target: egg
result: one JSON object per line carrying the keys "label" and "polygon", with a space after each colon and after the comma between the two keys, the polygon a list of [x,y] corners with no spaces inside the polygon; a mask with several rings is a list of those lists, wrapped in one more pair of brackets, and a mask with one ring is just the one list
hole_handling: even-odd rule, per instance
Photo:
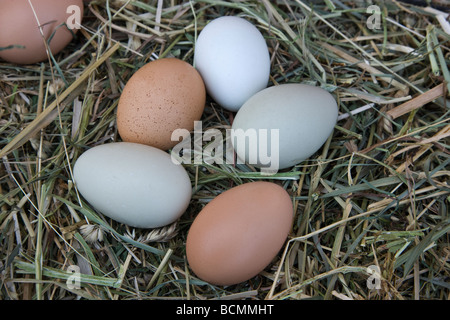
{"label": "egg", "polygon": [[124,142],[116,142],[96,146],[84,152],[76,161],[73,173],[75,183],[80,193],[96,210],[117,221],[138,228],[154,228],[164,226],[176,221],[186,210],[190,202],[192,189],[189,176],[183,167],[172,162],[168,153],[153,147],[140,144]]}
{"label": "egg", "polygon": [[194,65],[203,78],[209,95],[220,105],[224,108],[231,111],[237,111],[247,99],[257,92],[267,87],[270,73],[270,58],[268,48],[264,38],[257,28],[251,23],[243,18],[232,16],[223,16],[208,23],[200,33],[195,45],[194,60]]}
{"label": "egg", "polygon": [[246,183],[227,190],[216,197],[203,208],[194,220],[188,232],[186,243],[186,254],[188,263],[194,274],[204,281],[217,285],[233,285],[250,279],[265,269],[279,252],[286,240],[292,226],[293,218],[293,206],[289,194],[280,186],[271,182],[259,181]]}
{"label": "egg", "polygon": [[41,26],[43,35],[48,43],[51,53],[55,55],[68,45],[72,40],[74,35],[78,30],[82,21],[83,13],[83,0],[0,0],[0,49],[0,58],[12,63],[23,64],[31,64],[43,61],[48,59],[46,48],[39,26]]}
{"label": "egg", "polygon": [[174,130],[179,129],[193,130],[195,121],[200,120],[205,106],[206,96],[205,86],[201,77],[197,70],[188,63],[176,58],[163,58],[148,63],[136,71],[125,85],[121,94],[117,110],[117,125],[119,134],[123,141],[145,144],[165,150],[169,149],[180,141],[172,141],[172,134]]}
{"label": "egg", "polygon": [[[295,83],[268,87],[249,98],[237,113],[233,121],[231,134],[233,147],[240,161],[262,168],[269,168],[275,172],[280,169],[284,169],[300,163],[318,151],[333,131],[337,120],[338,110],[336,100],[329,92],[319,87]],[[250,137],[253,133],[254,141],[246,141],[245,137]]]}

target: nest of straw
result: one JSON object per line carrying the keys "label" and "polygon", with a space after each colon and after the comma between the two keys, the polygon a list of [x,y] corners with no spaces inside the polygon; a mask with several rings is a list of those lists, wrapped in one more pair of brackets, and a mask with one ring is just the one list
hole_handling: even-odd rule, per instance
{"label": "nest of straw", "polygon": [[[86,8],[82,28],[70,45],[52,61],[26,66],[0,63],[0,299],[251,299],[448,299],[450,294],[449,203],[449,139],[450,39],[445,2],[431,1],[435,8],[393,0],[373,1],[380,9],[380,28],[368,28],[367,22],[373,12],[366,10],[373,3],[362,0],[292,1],[140,1],[93,1]],[[173,225],[154,230],[133,229],[117,223],[99,214],[79,197],[72,182],[71,168],[82,151],[97,145],[120,140],[116,129],[115,114],[121,89],[138,68],[153,59],[172,56],[192,63],[196,36],[209,21],[223,15],[241,16],[252,22],[266,38],[272,61],[270,85],[292,82],[314,84],[330,91],[338,102],[340,113],[333,135],[317,153],[301,164],[265,178],[282,185],[292,197],[295,211],[295,222],[287,242],[279,254],[263,272],[246,282],[228,287],[213,286],[200,280],[191,273],[185,258],[185,239],[189,227],[196,215],[206,203],[231,186],[261,178],[250,165],[184,165],[191,178],[194,193],[188,211]],[[204,128],[229,128],[234,115],[209,100],[202,119]],[[74,265],[80,273],[78,286],[70,285]]]}

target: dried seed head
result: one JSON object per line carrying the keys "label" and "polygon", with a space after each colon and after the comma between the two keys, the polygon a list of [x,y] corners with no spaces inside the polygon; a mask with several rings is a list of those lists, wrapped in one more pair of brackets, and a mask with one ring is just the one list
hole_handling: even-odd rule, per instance
{"label": "dried seed head", "polygon": [[103,231],[99,225],[87,224],[80,227],[80,229],[81,233],[87,242],[91,243],[102,242],[103,240]]}
{"label": "dried seed head", "polygon": [[177,224],[176,222],[166,226],[159,228],[153,229],[145,233],[137,235],[136,229],[131,229],[127,228],[127,232],[126,232],[125,236],[130,237],[129,238],[142,243],[157,242],[166,242],[175,237],[178,232],[177,228]]}

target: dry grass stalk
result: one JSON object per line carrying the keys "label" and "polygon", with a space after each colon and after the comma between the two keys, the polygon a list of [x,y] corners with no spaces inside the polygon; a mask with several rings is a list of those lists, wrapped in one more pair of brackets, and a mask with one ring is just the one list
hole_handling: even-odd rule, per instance
{"label": "dry grass stalk", "polygon": [[421,94],[413,99],[402,104],[388,111],[386,114],[394,119],[399,117],[425,105],[442,96],[447,96],[446,91],[446,86],[442,83],[435,87]]}

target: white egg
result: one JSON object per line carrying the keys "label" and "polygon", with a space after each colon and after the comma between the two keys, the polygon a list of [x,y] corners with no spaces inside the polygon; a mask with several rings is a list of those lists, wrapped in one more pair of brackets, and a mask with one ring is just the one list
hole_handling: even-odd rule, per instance
{"label": "white egg", "polygon": [[119,222],[138,228],[154,228],[163,226],[174,222],[184,213],[190,202],[192,189],[189,176],[183,167],[172,162],[170,155],[162,150],[146,145],[124,142],[117,142],[96,146],[83,153],[76,162],[74,168],[74,179],[77,187],[82,196],[97,210],[107,216]]}
{"label": "white egg", "polygon": [[237,113],[232,126],[232,143],[238,157],[241,161],[273,172],[298,164],[318,151],[332,133],[337,120],[338,112],[336,100],[329,92],[319,87],[301,84],[284,84],[264,89],[251,97]]}
{"label": "white egg", "polygon": [[220,105],[224,108],[233,111],[237,111],[247,99],[257,92],[267,87],[270,73],[270,58],[268,48],[264,38],[257,28],[245,19],[232,16],[225,16],[213,20],[201,31],[195,45],[194,65],[201,75],[210,96]]}

